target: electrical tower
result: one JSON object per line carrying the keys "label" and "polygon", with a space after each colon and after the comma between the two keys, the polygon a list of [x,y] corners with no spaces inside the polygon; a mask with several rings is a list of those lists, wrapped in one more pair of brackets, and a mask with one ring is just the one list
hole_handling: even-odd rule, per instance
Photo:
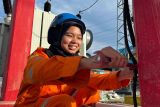
{"label": "electrical tower", "polygon": [[[127,51],[125,47],[124,38],[124,30],[123,25],[124,27],[123,20],[123,14],[124,0],[117,0],[117,50],[122,54],[126,56],[127,56]],[[128,36],[128,42],[131,47],[130,43],[131,44],[130,38]]]}
{"label": "electrical tower", "polygon": [[[128,60],[130,60],[129,57],[129,55],[126,48],[124,40],[124,25],[123,18],[123,14],[124,0],[117,0],[117,50],[122,54],[128,58]],[[132,89],[130,84],[128,88],[124,88],[118,91],[121,92],[119,93],[124,92],[124,94],[132,93]],[[127,29],[128,37],[128,43],[130,47],[132,54],[136,55],[135,54],[135,50],[132,45],[131,40],[129,36],[128,30]],[[129,4],[131,16],[131,21],[133,22],[132,12],[133,8],[132,10],[132,0],[129,0]],[[138,88],[139,91],[139,85],[137,86]],[[133,24],[132,22],[132,26]],[[139,84],[138,82],[137,84]]]}

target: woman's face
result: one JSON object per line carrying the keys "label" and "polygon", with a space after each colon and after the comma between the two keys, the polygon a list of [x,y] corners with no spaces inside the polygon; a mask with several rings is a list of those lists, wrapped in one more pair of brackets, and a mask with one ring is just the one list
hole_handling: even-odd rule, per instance
{"label": "woman's face", "polygon": [[62,38],[61,45],[62,49],[63,49],[67,52],[71,54],[74,54],[80,49],[82,41],[82,36],[81,31],[78,27],[74,26],[73,26],[69,27],[69,28],[64,34]]}

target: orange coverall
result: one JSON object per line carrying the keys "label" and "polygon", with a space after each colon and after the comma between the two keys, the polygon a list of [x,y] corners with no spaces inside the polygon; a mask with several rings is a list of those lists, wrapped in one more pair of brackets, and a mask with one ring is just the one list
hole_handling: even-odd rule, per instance
{"label": "orange coverall", "polygon": [[99,95],[98,90],[111,90],[120,88],[128,85],[129,84],[129,80],[124,80],[120,82],[118,82],[117,77],[117,73],[119,72],[108,72],[105,74],[97,74],[91,73],[89,69],[77,71],[80,62],[81,56],[72,56],[68,57],[58,56],[54,56],[50,58],[47,55],[44,51],[46,49],[40,48],[38,48],[29,58],[27,65],[24,72],[24,75],[16,102],[14,106],[15,107],[78,107],[83,104],[88,104],[95,103],[99,101]]}

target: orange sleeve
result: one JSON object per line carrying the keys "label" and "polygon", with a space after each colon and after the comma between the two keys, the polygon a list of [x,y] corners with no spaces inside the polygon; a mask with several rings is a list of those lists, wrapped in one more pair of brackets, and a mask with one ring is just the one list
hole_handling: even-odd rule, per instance
{"label": "orange sleeve", "polygon": [[76,74],[72,77],[68,77],[61,79],[61,81],[72,87],[76,88],[77,89],[87,86],[89,81],[90,75],[90,70],[83,70],[76,72]]}
{"label": "orange sleeve", "polygon": [[118,80],[117,76],[119,72],[117,71],[113,71],[111,72],[106,72],[106,74],[92,74],[90,78],[88,86],[89,86],[96,89],[101,90],[112,90],[121,88],[127,86],[129,84],[130,80],[127,79],[122,81],[118,81]]}
{"label": "orange sleeve", "polygon": [[66,57],[58,56],[54,56],[50,58],[45,57],[42,55],[32,55],[29,59],[28,63],[25,70],[24,76],[27,83],[34,83],[38,82],[40,83],[52,81],[57,80],[61,78],[67,77],[71,77],[76,74],[78,66],[79,66],[80,61],[81,57],[80,56]]}

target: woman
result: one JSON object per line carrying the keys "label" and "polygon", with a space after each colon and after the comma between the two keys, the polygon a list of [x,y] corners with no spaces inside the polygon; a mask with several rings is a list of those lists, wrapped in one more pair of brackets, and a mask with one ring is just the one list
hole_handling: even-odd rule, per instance
{"label": "woman", "polygon": [[[48,42],[50,45],[49,49],[39,48],[29,57],[27,65],[24,72],[24,77],[20,88],[15,107],[80,107],[90,105],[97,102],[99,98],[98,90],[111,90],[116,89],[127,86],[129,82],[133,75],[131,71],[129,70],[110,72],[106,72],[106,74],[95,74],[90,70],[94,68],[119,67],[123,67],[125,68],[127,64],[127,60],[121,55],[111,47],[104,48],[95,55],[90,58],[86,58],[78,55],[82,42],[83,35],[86,29],[85,24],[77,17],[69,13],[63,13],[57,16],[56,16],[51,25],[48,32]],[[109,62],[108,58],[112,58]]]}

